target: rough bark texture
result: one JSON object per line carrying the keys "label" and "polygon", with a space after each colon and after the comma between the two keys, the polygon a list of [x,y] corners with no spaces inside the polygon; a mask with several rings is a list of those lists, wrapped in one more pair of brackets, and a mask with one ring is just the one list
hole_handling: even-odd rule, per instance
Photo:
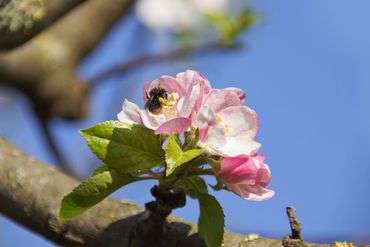
{"label": "rough bark texture", "polygon": [[31,100],[39,115],[50,117],[58,117],[66,119],[80,119],[86,116],[88,109],[88,86],[78,78],[76,72],[77,68],[82,59],[93,50],[104,37],[114,23],[124,16],[135,0],[89,0],[75,8],[49,28],[35,37],[31,41],[16,49],[0,53],[0,82],[16,88],[27,95]]}
{"label": "rough bark texture", "polygon": [[[118,201],[107,199],[75,219],[63,225],[57,218],[61,199],[67,194],[78,184],[76,180],[24,154],[0,136],[0,212],[20,224],[54,242],[66,246],[138,246],[137,242],[142,246],[153,246],[152,242],[144,240],[144,245],[140,232],[134,232],[138,223],[142,223],[148,213],[141,207],[135,204],[124,201]],[[197,227],[179,218],[170,216],[167,221],[163,238],[164,246],[190,246],[194,247],[205,246],[204,243],[196,232]],[[224,238],[224,246],[282,246],[281,240],[262,239],[250,241],[246,241],[244,235],[226,232]],[[325,244],[317,245],[312,244],[308,246],[330,246]]]}
{"label": "rough bark texture", "polygon": [[17,47],[22,44],[47,27],[74,7],[85,0],[0,0],[0,50],[5,49],[9,49]]}

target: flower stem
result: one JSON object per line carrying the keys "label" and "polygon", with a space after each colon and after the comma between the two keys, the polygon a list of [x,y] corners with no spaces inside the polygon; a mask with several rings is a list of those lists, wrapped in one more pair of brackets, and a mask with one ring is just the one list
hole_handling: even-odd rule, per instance
{"label": "flower stem", "polygon": [[212,170],[214,169],[202,169],[200,170],[194,171],[190,171],[186,174],[189,176],[195,176],[210,175],[215,175],[214,171]]}

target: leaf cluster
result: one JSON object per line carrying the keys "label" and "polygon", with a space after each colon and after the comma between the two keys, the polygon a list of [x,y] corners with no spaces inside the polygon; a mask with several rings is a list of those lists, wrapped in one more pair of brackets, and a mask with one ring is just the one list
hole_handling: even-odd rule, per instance
{"label": "leaf cluster", "polygon": [[92,151],[104,164],[93,172],[91,176],[82,181],[72,192],[63,198],[59,215],[61,221],[70,220],[84,212],[103,200],[115,191],[128,184],[143,180],[151,179],[158,180],[160,186],[170,191],[182,191],[192,198],[199,201],[200,214],[199,219],[199,232],[209,247],[220,247],[222,242],[224,223],[224,216],[221,206],[213,196],[208,193],[207,184],[200,175],[215,175],[212,169],[205,169],[204,166],[207,162],[208,156],[203,149],[196,146],[199,139],[199,132],[195,130],[188,132],[182,144],[178,135],[155,135],[154,131],[138,125],[124,123],[117,121],[108,121],[80,131]]}

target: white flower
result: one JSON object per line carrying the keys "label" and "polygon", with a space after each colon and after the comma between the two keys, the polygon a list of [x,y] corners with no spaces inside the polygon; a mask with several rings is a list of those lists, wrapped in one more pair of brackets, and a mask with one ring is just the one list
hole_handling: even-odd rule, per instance
{"label": "white flower", "polygon": [[230,1],[226,0],[139,0],[136,6],[136,10],[139,20],[150,28],[158,31],[161,30],[166,30],[178,32],[198,30],[203,28],[208,23],[204,15],[208,12],[224,13],[228,10],[228,6]]}
{"label": "white flower", "polygon": [[255,141],[255,139],[258,129],[258,118],[256,112],[248,107],[243,105],[246,97],[242,90],[235,88],[226,88],[221,90],[213,89],[206,99],[197,116],[197,120],[194,126],[200,128],[200,141],[199,145],[208,150],[209,152],[226,157],[234,157],[238,155],[253,155],[258,151],[261,145]]}

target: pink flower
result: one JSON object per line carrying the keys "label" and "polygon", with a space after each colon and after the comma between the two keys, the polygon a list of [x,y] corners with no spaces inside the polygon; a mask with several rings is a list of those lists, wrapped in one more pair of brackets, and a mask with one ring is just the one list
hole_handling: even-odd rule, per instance
{"label": "pink flower", "polygon": [[238,155],[251,155],[256,153],[260,149],[260,144],[255,141],[256,134],[258,130],[258,118],[256,112],[244,105],[243,106],[246,96],[242,90],[235,88],[228,88],[219,90],[216,89],[212,90],[205,100],[203,107],[199,111],[196,121],[194,125],[200,129],[200,142],[199,144],[211,153],[226,157],[234,157]]}
{"label": "pink flower", "polygon": [[190,70],[177,74],[176,78],[169,76],[162,76],[144,85],[144,93],[145,109],[141,109],[135,104],[126,100],[124,101],[122,110],[117,116],[120,121],[131,124],[132,123],[138,124],[154,130],[156,134],[167,133],[181,133],[187,130],[192,124],[199,111],[205,97],[210,93],[211,89],[209,81],[202,75],[198,72]]}
{"label": "pink flower", "polygon": [[234,193],[247,200],[256,201],[260,201],[269,199],[274,196],[275,192],[266,188],[270,180],[270,171],[268,166],[264,162],[264,156],[261,154],[256,154],[251,156],[244,155],[240,155],[235,157],[230,157],[224,158],[221,164],[221,167],[218,173],[219,178],[222,180],[229,190],[233,191]]}

